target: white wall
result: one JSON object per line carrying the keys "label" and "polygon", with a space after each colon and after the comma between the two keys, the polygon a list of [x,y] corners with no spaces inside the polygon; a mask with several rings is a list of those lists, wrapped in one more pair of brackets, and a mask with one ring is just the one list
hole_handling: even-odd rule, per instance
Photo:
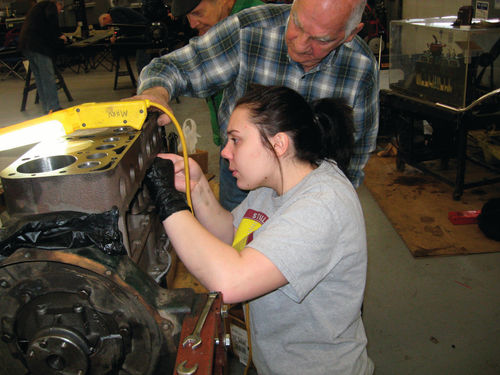
{"label": "white wall", "polygon": [[461,6],[468,5],[472,5],[472,0],[403,0],[402,12],[403,14],[403,19],[412,18],[420,18],[444,16],[457,15],[458,10]]}

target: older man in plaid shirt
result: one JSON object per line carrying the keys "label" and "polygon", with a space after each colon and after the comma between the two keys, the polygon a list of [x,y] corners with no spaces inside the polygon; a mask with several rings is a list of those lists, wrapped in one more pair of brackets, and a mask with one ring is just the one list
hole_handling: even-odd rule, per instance
{"label": "older man in plaid shirt", "polygon": [[[379,88],[378,69],[374,56],[364,42],[356,35],[362,28],[361,17],[367,0],[295,0],[293,4],[268,4],[247,9],[227,18],[210,29],[205,35],[191,39],[189,45],[152,61],[141,73],[137,98],[148,99],[166,106],[170,99],[181,95],[205,98],[220,90],[224,90],[223,97],[218,113],[222,136],[225,141],[227,123],[236,102],[252,83],[267,85],[283,85],[294,89],[303,95],[308,102],[325,97],[343,97],[353,109],[355,130],[355,150],[347,173],[355,188],[361,184],[364,176],[363,169],[376,144],[379,106],[378,101]],[[243,200],[247,193],[238,189],[226,159],[221,159],[220,180],[220,203],[230,211]],[[159,125],[164,125],[171,120],[165,115],[158,118]]]}

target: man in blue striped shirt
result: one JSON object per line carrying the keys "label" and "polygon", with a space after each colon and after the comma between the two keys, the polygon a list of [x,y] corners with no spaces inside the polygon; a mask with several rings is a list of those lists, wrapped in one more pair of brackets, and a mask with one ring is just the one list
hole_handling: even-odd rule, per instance
{"label": "man in blue striped shirt", "polygon": [[[189,45],[152,61],[141,73],[138,98],[151,100],[166,106],[170,99],[181,95],[205,98],[220,90],[225,90],[218,114],[222,137],[225,142],[227,124],[237,99],[241,97],[252,83],[264,85],[283,85],[294,89],[303,95],[308,102],[319,98],[330,97],[344,98],[353,109],[355,132],[355,143],[354,154],[348,169],[348,176],[355,187],[360,185],[364,176],[363,169],[376,144],[379,108],[378,99],[379,88],[378,69],[374,56],[364,42],[356,34],[362,29],[361,17],[367,0],[295,0],[293,4],[270,4],[249,8],[227,18],[213,27],[203,36],[191,39]],[[221,158],[220,181],[220,203],[230,211],[245,198],[246,192],[238,190],[227,160]],[[157,119],[160,126],[171,121],[165,114]]]}

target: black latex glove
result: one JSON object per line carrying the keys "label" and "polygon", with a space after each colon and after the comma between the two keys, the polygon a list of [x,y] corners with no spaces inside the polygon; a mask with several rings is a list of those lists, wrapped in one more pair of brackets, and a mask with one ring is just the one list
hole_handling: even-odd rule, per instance
{"label": "black latex glove", "polygon": [[172,161],[167,159],[156,158],[151,166],[146,173],[145,179],[145,183],[148,189],[150,195],[155,204],[159,217],[162,222],[172,214],[182,210],[190,210],[185,198],[185,194],[176,190],[175,188],[174,175],[174,166]]}

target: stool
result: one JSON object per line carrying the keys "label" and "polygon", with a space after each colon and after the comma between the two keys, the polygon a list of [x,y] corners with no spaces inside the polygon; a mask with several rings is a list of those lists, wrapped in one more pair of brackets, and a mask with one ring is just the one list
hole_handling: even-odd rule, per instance
{"label": "stool", "polygon": [[[114,90],[118,89],[117,88],[117,83],[119,75],[120,76],[124,76],[129,75],[130,79],[134,88],[137,88],[136,81],[133,71],[132,71],[129,59],[126,53],[122,53],[124,54],[118,52],[114,56],[115,71],[114,86]],[[123,58],[126,64],[127,70],[125,71],[120,71],[120,62],[121,58]]]}
{"label": "stool", "polygon": [[[29,92],[36,89],[36,83],[31,81],[31,77],[32,73],[31,66],[29,66],[26,74],[21,107],[20,112],[25,111],[28,95]],[[57,66],[54,63],[54,69],[56,76],[56,83],[58,89],[63,89],[69,102],[73,101],[73,99]],[[39,101],[39,96],[37,90],[35,100],[36,105]]]}

